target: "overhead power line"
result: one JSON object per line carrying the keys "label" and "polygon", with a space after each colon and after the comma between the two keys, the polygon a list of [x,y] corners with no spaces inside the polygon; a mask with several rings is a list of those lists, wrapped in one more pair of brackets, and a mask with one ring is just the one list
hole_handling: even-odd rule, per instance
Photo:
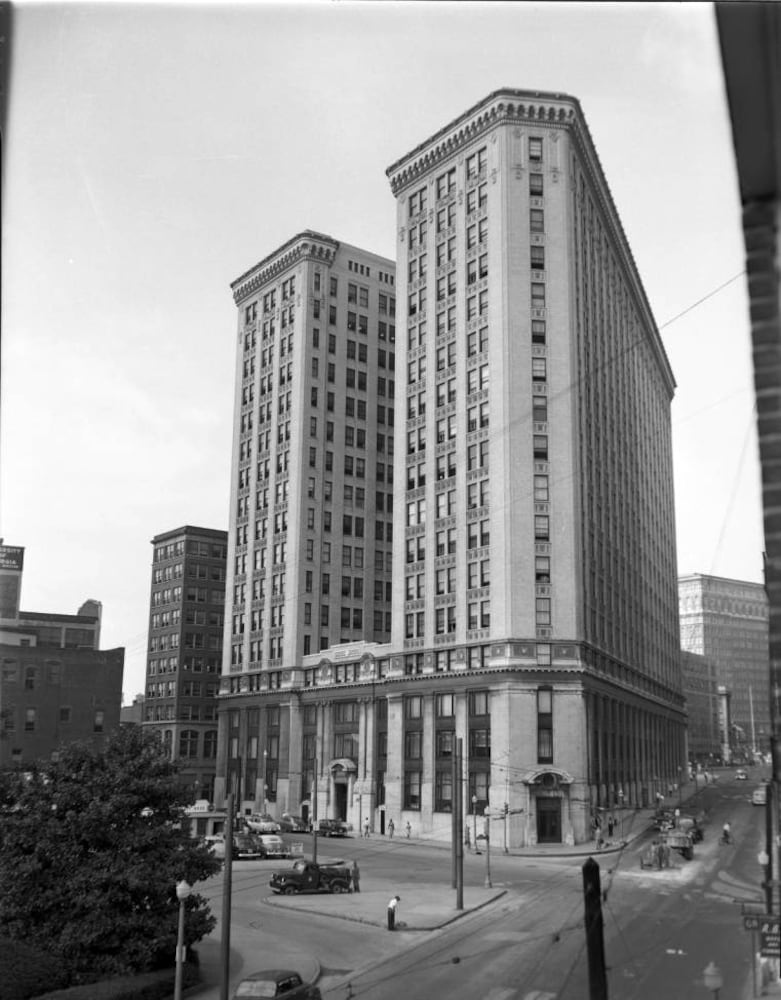
{"label": "overhead power line", "polygon": [[698,306],[712,297],[738,279],[746,274],[745,268],[732,277],[705,295],[685,309],[658,327],[659,331],[665,328],[694,309]]}

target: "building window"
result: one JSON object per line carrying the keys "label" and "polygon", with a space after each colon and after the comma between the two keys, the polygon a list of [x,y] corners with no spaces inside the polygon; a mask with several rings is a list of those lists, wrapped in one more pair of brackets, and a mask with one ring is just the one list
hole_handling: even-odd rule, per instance
{"label": "building window", "polygon": [[404,698],[405,716],[406,719],[422,719],[422,696],[418,695],[416,696],[408,696]]}
{"label": "building window", "polygon": [[101,710],[96,710],[94,715],[93,724],[93,731],[96,733],[104,733],[105,713]]}
{"label": "building window", "polygon": [[546,540],[550,538],[549,527],[549,517],[546,515],[537,515],[535,518],[535,538],[539,540]]}
{"label": "building window", "polygon": [[[448,813],[452,812],[452,771],[449,769],[437,771],[435,777],[435,795],[434,810],[437,812],[444,812]],[[450,735],[452,738],[452,733],[447,734],[443,733],[442,735]]]}
{"label": "building window", "polygon": [[530,261],[532,270],[544,270],[545,266],[545,247],[537,245],[532,245],[530,249]]}
{"label": "building window", "polygon": [[533,207],[530,211],[530,231],[534,233],[540,233],[544,232],[544,211],[541,209],[535,209]]}
{"label": "building window", "polygon": [[533,448],[534,458],[537,460],[543,460],[547,461],[548,457],[548,439],[547,435],[534,435],[533,440]]}
{"label": "building window", "polygon": [[529,179],[530,181],[530,186],[529,190],[531,196],[540,197],[543,195],[543,175],[540,173],[530,173]]}
{"label": "building window", "polygon": [[37,710],[34,708],[25,708],[24,732],[35,732],[37,728]]}
{"label": "building window", "polygon": [[469,716],[483,716],[488,715],[488,696],[489,694],[487,690],[473,691],[469,693]]}
{"label": "building window", "polygon": [[552,688],[542,687],[537,690],[537,747],[538,763],[553,763],[553,757]]}
{"label": "building window", "polygon": [[532,320],[532,343],[543,345],[546,343],[546,324],[545,320]]}
{"label": "building window", "polygon": [[542,138],[538,137],[530,137],[528,145],[529,153],[529,160],[532,162],[541,162],[543,157],[542,152]]}
{"label": "building window", "polygon": [[540,282],[533,282],[531,285],[531,302],[532,308],[540,309],[545,308],[545,285]]}
{"label": "building window", "polygon": [[192,758],[198,756],[198,751],[199,735],[197,731],[193,730],[183,730],[180,735],[179,748],[179,756],[183,758]]}
{"label": "building window", "polygon": [[533,357],[532,360],[532,376],[533,382],[537,382],[541,383],[546,381],[547,377],[547,367],[545,358]]}
{"label": "building window", "polygon": [[421,804],[420,794],[421,780],[421,772],[417,771],[406,771],[404,778],[404,808],[410,810],[420,810]]}
{"label": "building window", "polygon": [[536,598],[535,606],[536,614],[536,624],[546,626],[551,625],[551,600],[548,598]]}

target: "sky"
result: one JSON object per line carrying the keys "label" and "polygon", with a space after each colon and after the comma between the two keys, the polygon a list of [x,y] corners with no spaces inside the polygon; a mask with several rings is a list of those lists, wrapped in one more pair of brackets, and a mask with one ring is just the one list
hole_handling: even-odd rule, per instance
{"label": "sky", "polygon": [[103,602],[102,647],[125,646],[124,701],[143,691],[153,536],[185,524],[228,529],[236,315],[229,283],[293,236],[309,228],[394,259],[395,206],[385,172],[389,165],[494,90],[504,87],[569,93],[579,98],[676,378],[672,417],[679,570],[761,582],[763,541],[748,307],[737,180],[713,7],[705,3],[442,3],[48,4],[21,2],[13,8],[12,57],[3,167],[2,368],[0,380],[0,538],[25,548],[22,608],[72,614],[89,597]]}

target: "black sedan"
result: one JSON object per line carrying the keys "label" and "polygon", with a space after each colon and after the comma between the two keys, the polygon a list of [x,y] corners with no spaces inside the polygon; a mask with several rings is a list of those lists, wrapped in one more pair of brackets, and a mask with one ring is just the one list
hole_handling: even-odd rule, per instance
{"label": "black sedan", "polygon": [[255,972],[239,983],[234,994],[233,1000],[262,1000],[283,996],[290,1000],[321,1000],[321,992],[317,986],[303,982],[298,972],[285,969],[272,969]]}

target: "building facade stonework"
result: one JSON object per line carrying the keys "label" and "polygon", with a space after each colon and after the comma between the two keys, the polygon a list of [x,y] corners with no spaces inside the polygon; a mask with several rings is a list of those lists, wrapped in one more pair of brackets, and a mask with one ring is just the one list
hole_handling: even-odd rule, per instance
{"label": "building facade stonework", "polygon": [[[676,781],[686,760],[685,715],[679,657],[670,418],[673,378],[579,104],[570,96],[503,90],[490,95],[387,170],[397,205],[395,399],[391,546],[387,546],[387,497],[366,516],[375,565],[365,562],[363,589],[384,598],[388,558],[392,559],[392,631],[350,632],[349,600],[338,601],[340,626],[304,649],[308,587],[305,477],[290,485],[288,525],[297,525],[296,563],[286,571],[285,635],[273,661],[248,670],[225,641],[219,772],[227,774],[257,733],[265,753],[263,789],[241,786],[244,807],[265,799],[276,808],[339,817],[377,829],[410,825],[418,835],[449,840],[456,746],[462,742],[464,800],[468,814],[502,816],[508,844],[586,841],[598,810],[646,804]],[[306,272],[300,331],[311,338],[315,304],[313,272]],[[314,417],[309,381],[293,390],[299,426]],[[388,492],[387,443],[372,456],[376,493]],[[329,587],[350,594],[343,536],[341,567],[331,565]],[[322,563],[316,560],[311,615],[323,614]],[[311,454],[299,435],[289,467],[304,470]],[[241,407],[237,405],[237,425],[235,482],[239,482]],[[349,509],[334,482],[333,492],[340,522]],[[241,331],[249,299],[238,297]],[[313,371],[309,350],[299,371]],[[286,633],[295,602],[294,631]]]}

